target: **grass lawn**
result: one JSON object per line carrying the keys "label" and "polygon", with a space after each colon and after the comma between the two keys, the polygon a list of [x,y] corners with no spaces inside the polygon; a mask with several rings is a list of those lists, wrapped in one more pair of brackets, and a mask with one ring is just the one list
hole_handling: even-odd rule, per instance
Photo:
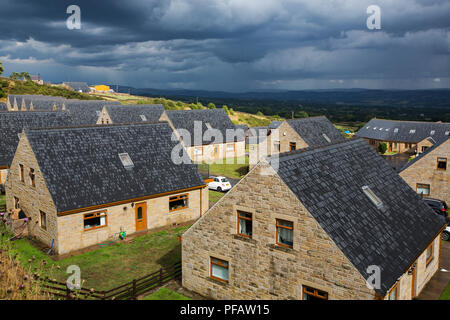
{"label": "grass lawn", "polygon": [[[12,247],[9,251],[11,255],[16,255],[21,265],[27,268],[31,268],[32,272],[38,272],[43,276],[47,275],[52,279],[56,279],[64,282],[68,276],[66,272],[68,265],[78,265],[81,270],[81,278],[85,281],[83,287],[89,288],[93,287],[98,290],[107,290],[156,271],[163,266],[169,266],[181,260],[181,246],[177,239],[189,226],[182,226],[134,238],[131,243],[120,242],[98,249],[61,260],[55,261],[32,245],[27,239],[22,239],[11,242]],[[10,235],[0,236],[0,248],[5,248]],[[43,265],[43,260],[47,262]]]}
{"label": "grass lawn", "polygon": [[217,202],[226,194],[222,192],[212,191],[214,190],[209,190],[209,201],[212,202],[216,203]]}
{"label": "grass lawn", "polygon": [[167,287],[161,287],[159,290],[143,298],[142,300],[193,300],[181,294],[166,288]]}
{"label": "grass lawn", "polygon": [[219,161],[219,163],[213,163],[215,162],[210,163],[209,171],[210,169],[210,175],[223,176],[238,179],[242,178],[248,171],[249,163],[249,157],[239,157],[237,158]]}
{"label": "grass lawn", "polygon": [[446,287],[442,293],[440,297],[440,300],[450,300],[450,283],[448,283]]}
{"label": "grass lawn", "polygon": [[0,207],[5,206],[6,204],[6,196],[4,195],[0,195]]}

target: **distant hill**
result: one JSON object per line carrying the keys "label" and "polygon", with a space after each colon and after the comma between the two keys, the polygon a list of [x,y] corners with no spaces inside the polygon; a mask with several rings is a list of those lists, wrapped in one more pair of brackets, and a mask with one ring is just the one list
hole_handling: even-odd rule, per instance
{"label": "distant hill", "polygon": [[12,80],[8,78],[0,77],[0,101],[6,101],[6,96],[9,94],[38,94],[52,96],[60,96],[69,99],[92,100],[96,100],[101,98],[91,96],[87,94],[77,92],[54,85],[40,85],[32,81]]}

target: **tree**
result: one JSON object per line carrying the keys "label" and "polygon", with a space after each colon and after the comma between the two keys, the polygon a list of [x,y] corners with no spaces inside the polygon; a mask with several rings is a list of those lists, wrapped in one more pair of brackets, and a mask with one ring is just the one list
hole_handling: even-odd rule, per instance
{"label": "tree", "polygon": [[222,108],[227,114],[229,114],[229,110],[227,106],[225,105],[223,105]]}
{"label": "tree", "polygon": [[256,115],[261,116],[265,115],[260,111],[258,111]]}
{"label": "tree", "polygon": [[0,75],[3,73],[4,69],[0,60]]}
{"label": "tree", "polygon": [[308,114],[304,111],[298,111],[294,113],[294,118],[307,118],[308,116]]}
{"label": "tree", "polygon": [[10,76],[11,79],[16,80],[22,80],[22,79],[27,81],[31,81],[31,78],[28,72],[23,72],[19,73],[17,72],[13,72]]}
{"label": "tree", "polygon": [[379,144],[378,147],[378,152],[382,154],[384,154],[387,150],[387,144],[384,142],[383,142]]}
{"label": "tree", "polygon": [[214,103],[210,102],[207,107],[209,108],[207,109],[216,109],[216,107]]}
{"label": "tree", "polygon": [[235,114],[233,109],[231,108],[230,107],[229,111],[231,115],[234,115]]}

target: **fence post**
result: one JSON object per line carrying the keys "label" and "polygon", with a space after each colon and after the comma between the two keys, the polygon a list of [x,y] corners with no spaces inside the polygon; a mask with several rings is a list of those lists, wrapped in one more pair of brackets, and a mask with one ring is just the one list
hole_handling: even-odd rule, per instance
{"label": "fence post", "polygon": [[163,284],[162,283],[162,280],[163,268],[161,267],[159,271],[159,285]]}
{"label": "fence post", "polygon": [[66,284],[66,300],[71,300],[70,294],[70,290],[68,286]]}
{"label": "fence post", "polygon": [[136,290],[137,292],[136,283],[136,279],[134,279],[133,282],[133,292],[132,296],[133,300],[136,300],[137,298],[137,294]]}

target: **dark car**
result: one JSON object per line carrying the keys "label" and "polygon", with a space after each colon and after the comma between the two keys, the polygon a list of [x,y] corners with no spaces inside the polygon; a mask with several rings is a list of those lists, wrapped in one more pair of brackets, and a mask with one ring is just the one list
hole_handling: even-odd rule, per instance
{"label": "dark car", "polygon": [[429,206],[438,214],[442,216],[447,219],[448,217],[448,207],[445,201],[439,200],[440,199],[427,198],[423,198],[423,201]]}

